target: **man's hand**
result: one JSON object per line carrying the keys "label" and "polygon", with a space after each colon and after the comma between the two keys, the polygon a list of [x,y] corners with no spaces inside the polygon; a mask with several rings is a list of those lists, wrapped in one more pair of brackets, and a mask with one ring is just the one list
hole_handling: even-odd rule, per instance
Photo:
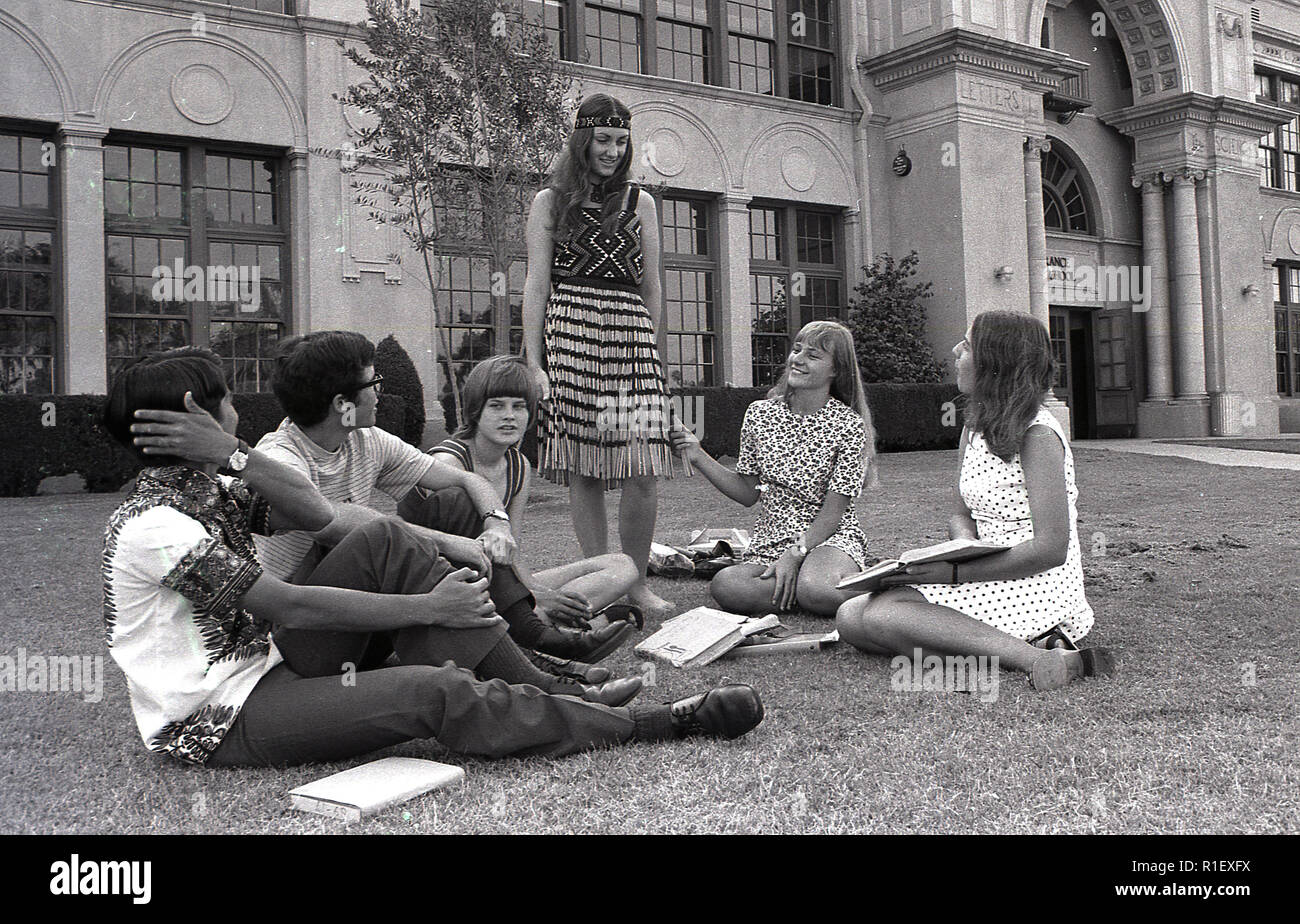
{"label": "man's hand", "polygon": [[950,562],[939,561],[911,566],[901,573],[889,576],[881,580],[881,587],[887,587],[915,584],[952,584],[953,568]]}
{"label": "man's hand", "polygon": [[144,409],[136,410],[135,416],[139,422],[131,425],[130,430],[135,435],[133,441],[147,455],[161,454],[172,455],[195,462],[225,464],[239,445],[239,439],[223,430],[220,423],[194,401],[191,392],[185,392],[184,400],[187,412]]}
{"label": "man's hand", "polygon": [[478,576],[490,578],[492,563],[483,546],[478,540],[465,537],[445,535],[438,538],[438,551],[450,561],[466,566],[474,570]]}
{"label": "man's hand", "polygon": [[780,611],[787,611],[793,608],[796,598],[798,573],[803,561],[793,549],[785,551],[777,561],[769,565],[761,575],[760,579],[775,577],[775,585],[772,603]]}
{"label": "man's hand", "polygon": [[592,606],[585,596],[577,592],[553,589],[545,587],[538,587],[533,590],[537,612],[557,622],[578,628],[587,628],[587,621],[592,615]]}
{"label": "man's hand", "polygon": [[433,588],[425,596],[430,604],[427,609],[422,609],[422,615],[428,615],[425,624],[450,629],[474,629],[492,625],[503,620],[496,613],[488,592],[488,579],[477,576],[471,568],[461,568],[449,573]]}
{"label": "man's hand", "polygon": [[517,549],[517,545],[508,525],[505,521],[495,518],[489,518],[478,540],[493,563],[500,565],[509,565]]}

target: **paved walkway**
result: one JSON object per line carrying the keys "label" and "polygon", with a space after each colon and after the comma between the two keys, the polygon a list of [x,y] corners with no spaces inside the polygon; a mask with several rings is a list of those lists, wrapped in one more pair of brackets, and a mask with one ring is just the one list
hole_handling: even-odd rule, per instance
{"label": "paved walkway", "polygon": [[[1078,448],[1098,449],[1151,455],[1184,458],[1216,465],[1250,467],[1300,471],[1300,455],[1283,453],[1188,445],[1160,442],[1149,439],[1115,439],[1111,440],[1073,440],[1071,446]],[[1284,434],[1281,438],[1290,438],[1290,434]]]}

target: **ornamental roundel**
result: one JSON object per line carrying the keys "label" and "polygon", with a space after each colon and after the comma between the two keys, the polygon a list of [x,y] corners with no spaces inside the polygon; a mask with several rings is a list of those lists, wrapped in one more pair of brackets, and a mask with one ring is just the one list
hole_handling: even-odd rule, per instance
{"label": "ornamental roundel", "polygon": [[235,94],[225,76],[216,69],[206,64],[191,64],[184,67],[173,76],[170,89],[172,99],[177,109],[184,117],[197,124],[208,125],[220,122],[230,114],[235,102]]}

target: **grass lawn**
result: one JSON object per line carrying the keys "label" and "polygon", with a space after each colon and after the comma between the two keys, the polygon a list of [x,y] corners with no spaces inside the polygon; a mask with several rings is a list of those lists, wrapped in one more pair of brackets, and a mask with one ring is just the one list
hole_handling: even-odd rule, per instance
{"label": "grass lawn", "polygon": [[[698,741],[608,749],[565,758],[487,762],[451,756],[434,744],[407,744],[387,752],[446,760],[467,767],[465,787],[422,797],[346,830],[369,833],[425,832],[1292,832],[1300,831],[1300,763],[1297,759],[1300,635],[1296,615],[1300,586],[1300,487],[1294,474],[1097,450],[1079,450],[1080,524],[1089,594],[1098,622],[1089,641],[1121,650],[1120,676],[1037,695],[1023,677],[1004,674],[997,702],[959,693],[893,692],[888,661],[843,647],[828,653],[718,662],[690,673],[661,668],[646,698],[669,699],[727,679],[752,682],[765,700],[766,721],[738,742]],[[287,789],[361,761],[280,771],[197,771],[146,753],[132,721],[122,676],[105,655],[105,691],[97,705],[74,693],[0,693],[0,832],[337,832],[341,823],[288,810]],[[0,654],[91,655],[103,652],[98,565],[103,524],[120,495],[0,500],[3,636]],[[884,456],[880,489],[859,506],[868,535],[881,555],[942,538],[955,452]],[[683,543],[691,526],[749,526],[752,512],[731,504],[698,478],[665,483],[659,541]],[[526,532],[537,565],[577,556],[563,493],[539,485]],[[684,608],[706,602],[705,582],[653,580],[655,589]],[[609,659],[614,668],[636,669],[630,647]],[[826,625],[796,617],[790,625]]]}

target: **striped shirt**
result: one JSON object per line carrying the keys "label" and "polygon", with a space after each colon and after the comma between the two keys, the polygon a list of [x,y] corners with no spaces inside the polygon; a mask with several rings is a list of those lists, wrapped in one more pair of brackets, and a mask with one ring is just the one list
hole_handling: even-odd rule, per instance
{"label": "striped shirt", "polygon": [[[435,463],[434,459],[397,437],[377,427],[350,430],[338,450],[329,452],[318,445],[287,417],[277,429],[264,435],[257,445],[258,449],[309,477],[324,497],[332,502],[372,506],[372,494],[377,490],[397,499],[406,495]],[[283,580],[289,580],[313,546],[312,534],[302,531],[284,531],[269,537],[256,537],[258,558],[266,572]]]}

